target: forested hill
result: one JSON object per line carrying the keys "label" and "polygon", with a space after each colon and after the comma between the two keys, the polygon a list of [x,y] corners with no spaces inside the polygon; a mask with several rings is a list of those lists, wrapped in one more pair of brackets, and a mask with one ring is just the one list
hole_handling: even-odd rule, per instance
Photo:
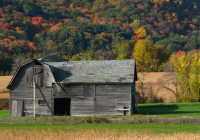
{"label": "forested hill", "polygon": [[[116,59],[126,59],[133,58],[133,46],[148,45],[154,48],[150,50],[156,53],[157,67],[154,71],[159,70],[161,64],[167,61],[170,54],[179,50],[187,51],[200,48],[200,0],[0,0],[0,75],[7,74],[11,71],[11,65],[14,61],[20,61],[22,55],[28,60],[34,57],[39,58],[49,54],[57,54],[69,60],[93,60]],[[144,39],[150,41],[145,42]]]}

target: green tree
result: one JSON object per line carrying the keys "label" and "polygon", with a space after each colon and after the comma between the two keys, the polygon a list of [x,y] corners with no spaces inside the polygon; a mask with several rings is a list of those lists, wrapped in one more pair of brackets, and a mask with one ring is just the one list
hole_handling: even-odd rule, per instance
{"label": "green tree", "polygon": [[113,46],[113,50],[112,50],[115,56],[116,56],[116,60],[127,59],[130,57],[131,53],[130,46],[129,47],[129,42],[125,40],[126,41],[119,42]]}
{"label": "green tree", "polygon": [[22,28],[21,26],[22,30],[24,30],[26,32],[27,36],[28,39],[31,40],[32,40],[32,39],[34,35],[32,32],[32,24],[30,20],[24,20],[22,24]]}
{"label": "green tree", "polygon": [[70,17],[74,19],[77,19],[78,16],[80,16],[80,12],[76,9],[75,9],[70,13]]}
{"label": "green tree", "polygon": [[24,13],[29,16],[35,16],[37,13],[37,9],[36,9],[34,4],[29,2],[26,2],[23,6]]}

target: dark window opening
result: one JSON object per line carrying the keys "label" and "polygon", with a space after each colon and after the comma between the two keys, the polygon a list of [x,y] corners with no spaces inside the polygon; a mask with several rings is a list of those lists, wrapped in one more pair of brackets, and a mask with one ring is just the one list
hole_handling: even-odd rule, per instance
{"label": "dark window opening", "polygon": [[47,100],[38,100],[38,105],[47,105]]}
{"label": "dark window opening", "polygon": [[54,99],[54,115],[70,115],[70,111],[71,99],[69,98],[62,98],[60,99]]}

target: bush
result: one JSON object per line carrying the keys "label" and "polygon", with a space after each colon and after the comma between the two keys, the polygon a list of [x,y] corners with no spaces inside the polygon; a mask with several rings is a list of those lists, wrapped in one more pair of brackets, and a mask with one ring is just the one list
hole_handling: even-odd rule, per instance
{"label": "bush", "polygon": [[9,101],[2,101],[0,104],[0,110],[8,110],[9,108]]}

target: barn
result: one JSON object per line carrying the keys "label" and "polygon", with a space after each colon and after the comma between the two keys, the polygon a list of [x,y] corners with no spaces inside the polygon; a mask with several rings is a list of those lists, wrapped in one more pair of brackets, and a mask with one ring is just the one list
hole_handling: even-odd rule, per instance
{"label": "barn", "polygon": [[39,60],[35,59],[25,63],[21,64],[11,80],[7,88],[10,89],[10,117],[33,116],[69,115],[74,116],[88,116],[111,115],[130,115],[134,113],[136,100],[135,97],[135,82],[137,79],[136,65],[134,59],[124,60],[113,60],[91,61],[68,61],[56,55],[51,55]]}

